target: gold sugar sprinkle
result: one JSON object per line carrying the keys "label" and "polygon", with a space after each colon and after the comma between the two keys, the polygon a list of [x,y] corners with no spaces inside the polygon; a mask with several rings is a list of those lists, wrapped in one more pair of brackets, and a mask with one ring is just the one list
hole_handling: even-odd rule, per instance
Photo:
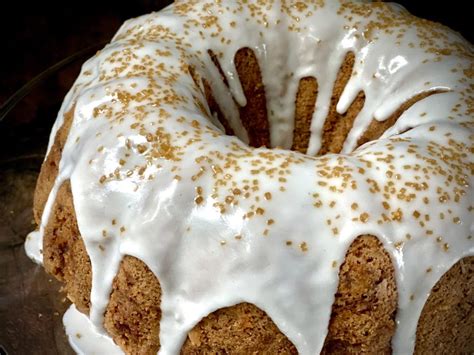
{"label": "gold sugar sprinkle", "polygon": [[307,252],[308,250],[308,246],[306,242],[301,242],[303,243],[299,243],[301,244],[299,245],[302,252]]}

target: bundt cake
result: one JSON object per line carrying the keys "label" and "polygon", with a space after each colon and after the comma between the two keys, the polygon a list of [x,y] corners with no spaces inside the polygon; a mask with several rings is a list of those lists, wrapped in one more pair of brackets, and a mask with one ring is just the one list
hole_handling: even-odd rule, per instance
{"label": "bundt cake", "polygon": [[474,48],[458,34],[439,24],[416,18],[396,4],[325,0],[303,1],[252,1],[198,0],[179,1],[159,12],[127,21],[107,46],[84,64],[80,75],[64,101],[55,124],[35,192],[34,213],[39,229],[27,237],[26,252],[62,282],[72,305],[63,319],[72,346],[79,352],[147,354],[201,354],[458,353],[474,353],[474,197]]}

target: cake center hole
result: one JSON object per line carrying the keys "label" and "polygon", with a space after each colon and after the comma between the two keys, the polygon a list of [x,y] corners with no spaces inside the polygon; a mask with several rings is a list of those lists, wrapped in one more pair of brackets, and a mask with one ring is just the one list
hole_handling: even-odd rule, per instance
{"label": "cake center hole", "polygon": [[[362,110],[366,99],[364,91],[360,91],[347,110],[343,113],[339,113],[336,108],[339,100],[353,73],[355,60],[354,52],[347,52],[339,68],[336,79],[333,85],[328,112],[323,124],[322,131],[319,137],[313,137],[311,129],[313,116],[318,104],[319,83],[315,77],[309,76],[300,79],[294,101],[293,126],[286,133],[291,140],[287,148],[307,155],[310,139],[319,139],[319,151],[310,153],[316,156],[334,153],[340,153],[357,117]],[[271,124],[267,110],[267,99],[258,60],[253,50],[249,48],[242,48],[234,55],[234,63],[246,102],[246,106],[241,106],[236,102],[241,125],[246,132],[249,146],[271,148],[280,144],[271,140]],[[422,93],[411,98],[387,119],[383,121],[372,119],[368,127],[357,139],[357,143],[354,149],[367,142],[378,139],[384,132],[395,124],[404,111],[419,101],[431,95],[443,92],[436,90]],[[222,125],[226,134],[236,136],[243,141],[247,141],[246,137],[242,137],[227,118],[224,106],[220,108],[213,92],[211,83],[203,77],[202,82],[207,103],[210,111]],[[220,64],[218,57],[212,50],[208,50],[208,55],[219,72],[223,84],[229,90],[229,84]],[[190,69],[191,76],[197,81],[194,71]]]}

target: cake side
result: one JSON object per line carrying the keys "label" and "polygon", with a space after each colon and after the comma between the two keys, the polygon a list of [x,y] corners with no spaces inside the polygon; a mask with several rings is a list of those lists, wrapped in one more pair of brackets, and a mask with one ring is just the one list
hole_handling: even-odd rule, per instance
{"label": "cake side", "polygon": [[[392,262],[380,243],[374,236],[361,236],[351,246],[339,273],[340,283],[335,297],[328,334],[325,341],[324,354],[353,353],[391,353],[391,338],[395,328],[394,319],[397,297]],[[144,263],[134,257],[125,257],[113,285],[113,289],[105,316],[105,327],[116,343],[129,354],[154,354],[159,350],[160,287],[157,279]],[[458,349],[462,352],[473,350],[472,332],[474,321],[470,315],[474,298],[472,291],[474,282],[474,257],[468,257],[460,261],[436,284],[425,306],[418,326],[416,349],[417,354]],[[241,304],[219,310],[205,318],[190,331],[181,352],[185,354],[211,352],[252,353],[273,350],[277,353],[297,353],[295,348],[277,328],[266,314],[252,304]],[[90,262],[77,229],[70,188],[67,181],[58,194],[56,205],[47,228],[44,250],[44,261],[46,270],[64,283],[68,297],[78,309],[87,314],[89,310],[90,294]]]}

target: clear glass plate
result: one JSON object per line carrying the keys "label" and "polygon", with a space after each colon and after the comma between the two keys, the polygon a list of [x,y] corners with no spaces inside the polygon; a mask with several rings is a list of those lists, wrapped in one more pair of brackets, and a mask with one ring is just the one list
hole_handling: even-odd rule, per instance
{"label": "clear glass plate", "polygon": [[81,51],[49,68],[27,84],[9,99],[0,109],[0,275],[0,353],[15,354],[74,354],[68,343],[62,324],[62,316],[69,304],[64,294],[60,292],[60,284],[40,266],[33,263],[25,254],[23,245],[27,234],[35,228],[32,211],[33,195],[36,181],[46,149],[50,130],[67,89],[71,86],[79,71],[82,62],[105,44],[101,43]]}

